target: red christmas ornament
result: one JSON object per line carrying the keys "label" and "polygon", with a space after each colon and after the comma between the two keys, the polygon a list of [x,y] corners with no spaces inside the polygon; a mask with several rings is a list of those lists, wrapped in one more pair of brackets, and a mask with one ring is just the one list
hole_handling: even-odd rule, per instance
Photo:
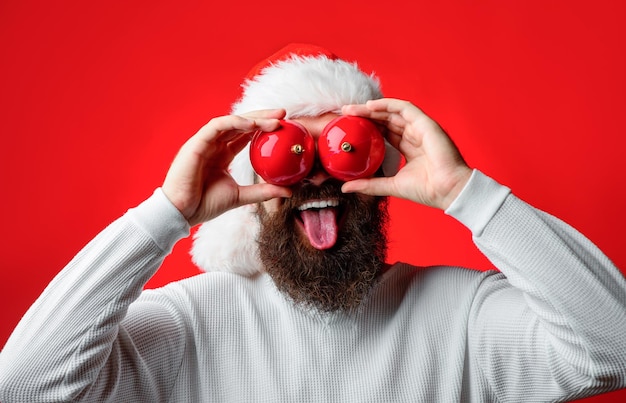
{"label": "red christmas ornament", "polygon": [[278,130],[271,132],[257,132],[252,139],[250,149],[250,159],[255,172],[268,183],[284,186],[292,185],[303,179],[311,170],[315,161],[315,142],[313,138],[303,126],[296,121],[281,121],[281,126]]}
{"label": "red christmas ornament", "polygon": [[384,139],[379,129],[368,119],[352,116],[340,116],[332,121],[325,127],[318,140],[318,152],[321,164],[328,173],[334,177],[344,181],[370,177],[376,172],[383,162],[385,154],[385,148]]}

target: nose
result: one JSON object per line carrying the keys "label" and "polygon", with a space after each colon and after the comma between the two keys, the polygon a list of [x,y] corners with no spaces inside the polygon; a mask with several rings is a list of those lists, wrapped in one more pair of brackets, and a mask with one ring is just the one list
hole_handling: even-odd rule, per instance
{"label": "nose", "polygon": [[319,186],[331,177],[323,168],[320,163],[318,158],[313,167],[309,173],[302,181],[303,184],[311,184],[317,186]]}

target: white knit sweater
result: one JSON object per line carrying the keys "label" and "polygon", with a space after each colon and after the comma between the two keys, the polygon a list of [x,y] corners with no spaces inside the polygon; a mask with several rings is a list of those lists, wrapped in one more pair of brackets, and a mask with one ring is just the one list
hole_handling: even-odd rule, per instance
{"label": "white knit sweater", "polygon": [[502,272],[475,271],[450,267],[419,268],[397,263],[386,273],[356,314],[323,314],[293,306],[275,287],[267,274],[249,278],[227,273],[206,273],[148,292],[141,289],[177,241],[190,233],[186,222],[160,191],[105,229],[56,277],[23,318],[0,355],[0,401],[4,403],[49,401],[184,402],[312,401],[355,402],[417,401],[422,402],[524,402],[565,400],[626,386],[626,281],[620,272],[592,243],[566,224],[525,204],[497,183],[475,170],[469,183],[447,212],[469,227],[478,246]]}

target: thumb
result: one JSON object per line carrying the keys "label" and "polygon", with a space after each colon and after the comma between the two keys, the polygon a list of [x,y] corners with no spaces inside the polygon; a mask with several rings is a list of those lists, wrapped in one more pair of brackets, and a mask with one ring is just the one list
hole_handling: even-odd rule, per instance
{"label": "thumb", "polygon": [[239,205],[243,205],[262,202],[275,198],[283,197],[284,198],[289,198],[293,194],[289,188],[265,183],[245,186],[239,187],[239,199],[238,201]]}
{"label": "thumb", "polygon": [[341,189],[343,193],[360,193],[373,196],[388,196],[393,194],[393,188],[391,178],[371,178],[369,179],[358,179],[344,183]]}

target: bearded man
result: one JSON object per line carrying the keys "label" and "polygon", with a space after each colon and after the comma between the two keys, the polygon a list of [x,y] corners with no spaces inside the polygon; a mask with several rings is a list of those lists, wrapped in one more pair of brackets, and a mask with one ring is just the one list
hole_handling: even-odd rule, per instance
{"label": "bearded man", "polygon": [[[410,102],[382,97],[377,80],[321,48],[299,45],[287,47],[251,71],[231,115],[214,118],[183,145],[159,190],[105,229],[63,269],[23,318],[0,355],[0,399],[3,403],[49,401],[425,401],[553,401],[573,399],[626,386],[626,281],[618,269],[586,238],[561,221],[524,203],[506,188],[467,164],[441,127]],[[423,268],[385,263],[386,199],[390,195],[440,209],[470,228],[476,244],[501,272],[482,272],[446,266]],[[384,161],[374,173],[345,181],[323,157],[321,139],[339,118],[353,116],[375,123],[386,140]],[[287,185],[252,165],[248,143],[262,133],[273,133],[275,145],[284,128],[292,124],[318,147],[292,147],[294,154],[312,157],[302,175]],[[206,273],[154,290],[141,291],[175,243],[201,223],[194,240],[193,259]]]}

